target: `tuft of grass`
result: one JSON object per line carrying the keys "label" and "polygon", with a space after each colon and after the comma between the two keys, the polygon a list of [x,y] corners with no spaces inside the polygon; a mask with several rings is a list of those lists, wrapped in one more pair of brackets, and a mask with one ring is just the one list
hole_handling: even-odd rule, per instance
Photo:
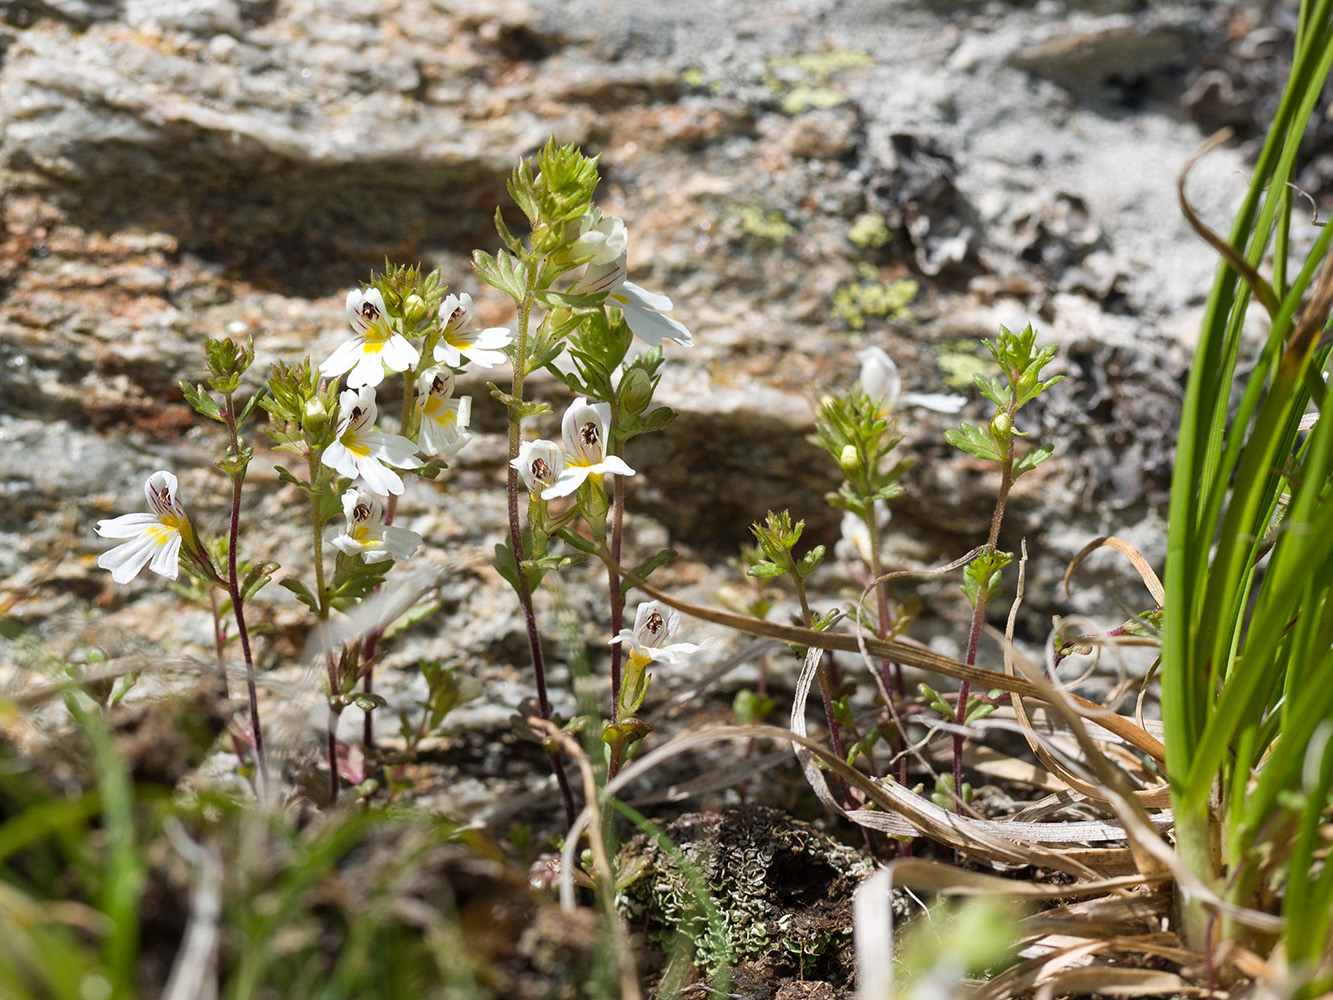
{"label": "tuft of grass", "polygon": [[[1292,72],[1231,232],[1224,241],[1194,216],[1180,187],[1187,218],[1223,258],[1208,303],[1185,398],[1171,498],[1162,669],[1162,707],[1178,849],[1187,867],[1239,909],[1218,917],[1198,896],[1180,896],[1181,933],[1189,946],[1205,951],[1224,937],[1268,955],[1274,944],[1245,912],[1276,909],[1286,921],[1280,948],[1307,996],[1333,987],[1333,945],[1328,921],[1333,908],[1333,869],[1318,859],[1329,850],[1327,830],[1319,825],[1333,789],[1333,745],[1328,738],[1333,697],[1333,420],[1318,418],[1307,433],[1302,424],[1312,403],[1317,414],[1325,405],[1330,352],[1321,335],[1333,304],[1333,226],[1317,229],[1304,260],[1294,258],[1294,229],[1305,225],[1293,191],[1299,147],[1333,62],[1333,1],[1307,0],[1301,4]],[[1248,377],[1241,377],[1244,320],[1256,301],[1272,324]],[[1267,261],[1272,279],[1259,275]]]}

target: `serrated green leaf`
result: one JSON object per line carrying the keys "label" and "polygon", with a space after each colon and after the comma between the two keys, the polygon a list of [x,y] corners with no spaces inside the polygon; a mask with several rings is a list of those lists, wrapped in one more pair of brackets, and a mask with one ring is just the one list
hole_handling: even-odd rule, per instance
{"label": "serrated green leaf", "polygon": [[747,569],[747,575],[762,579],[767,579],[783,575],[784,571],[783,568],[769,561],[762,561]]}
{"label": "serrated green leaf", "polygon": [[513,275],[512,267],[507,269],[498,262],[511,259],[503,250],[495,258],[481,250],[474,250],[473,255],[474,269],[483,281],[508,295],[517,302],[521,302],[523,295],[522,285],[515,285],[512,280]]}
{"label": "serrated green leaf", "polygon": [[247,401],[237,419],[237,424],[239,425],[245,422],[268,394],[268,388],[262,385],[248,401]]}
{"label": "serrated green leaf", "polygon": [[999,461],[1002,457],[997,445],[987,432],[973,425],[964,423],[958,430],[945,430],[944,435],[946,441],[955,447],[972,454],[984,460]]}
{"label": "serrated green leaf", "polygon": [[297,477],[284,467],[278,466],[274,468],[279,477],[280,481],[297,486],[305,492],[310,493],[312,488],[309,482]]}
{"label": "serrated green leaf", "polygon": [[1054,451],[1054,444],[1047,443],[1030,449],[1015,463],[1012,474],[1015,478],[1033,469],[1051,457]]}
{"label": "serrated green leaf", "polygon": [[181,380],[178,385],[187,402],[202,416],[220,422],[225,422],[220,409],[216,402],[208,392],[200,385],[193,385],[187,381]]}
{"label": "serrated green leaf", "polygon": [[825,546],[819,545],[802,556],[798,565],[798,572],[801,577],[807,576],[822,563],[825,553]]}

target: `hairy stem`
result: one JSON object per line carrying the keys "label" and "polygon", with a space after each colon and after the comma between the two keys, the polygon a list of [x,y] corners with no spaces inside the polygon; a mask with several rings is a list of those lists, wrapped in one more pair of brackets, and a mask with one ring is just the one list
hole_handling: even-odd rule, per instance
{"label": "hairy stem", "polygon": [[[339,692],[338,669],[326,628],[329,612],[326,578],[324,568],[323,535],[324,520],[322,516],[318,491],[312,488],[311,507],[314,565],[318,606],[318,628],[322,650],[325,658],[328,683],[328,703],[327,750],[330,773],[330,804],[336,803],[340,788],[340,782],[337,764],[337,728],[340,714],[335,705],[334,698]],[[319,472],[319,457],[312,451],[308,457],[311,486],[316,483]]]}
{"label": "hairy stem", "polygon": [[[890,629],[888,600],[883,575],[877,519],[873,503],[868,512],[867,522],[871,560],[871,577],[875,582],[875,593],[877,612],[877,633],[879,638],[886,639]],[[892,691],[901,702],[907,697],[901,664],[881,659],[881,669],[885,688]],[[894,741],[893,750],[894,757],[898,758],[897,779],[901,785],[907,785],[907,757],[903,752],[906,734],[900,730]],[[892,684],[890,684],[890,668],[892,668]]]}
{"label": "hairy stem", "polygon": [[[625,493],[624,478],[616,474],[613,485],[611,552],[615,563],[619,564],[621,557]],[[625,600],[621,587],[620,577],[614,565],[607,564],[611,620],[611,634],[618,637],[624,625]],[[620,642],[611,645],[611,677],[612,699],[611,719],[613,723],[619,721],[619,699],[621,684],[621,669],[622,647]]]}
{"label": "hairy stem", "polygon": [[[246,670],[246,680],[256,757],[262,789],[268,788],[268,774],[257,697],[254,661],[244,611],[244,598],[240,588],[237,553],[240,521],[240,509],[245,473],[244,467],[231,472],[232,492],[229,526],[227,584]],[[235,418],[235,407],[233,397],[229,392],[226,396],[226,425],[229,433],[231,454],[239,456],[241,451],[239,434]]]}
{"label": "hairy stem", "polygon": [[[525,558],[519,510],[520,485],[518,471],[512,462],[517,459],[521,444],[521,424],[512,410],[509,416],[509,462],[507,466],[507,508],[511,545],[517,570],[518,595],[524,618],[532,662],[539,709],[543,720],[550,721],[552,713],[548,693],[543,652],[533,604],[531,588],[523,563]],[[511,394],[517,400],[522,401],[527,362],[527,344],[535,286],[540,264],[540,258],[533,258],[527,264],[524,295],[519,305],[519,320],[514,346],[513,380]],[[562,759],[555,749],[548,749],[547,753],[561,793],[568,825],[572,825],[576,816],[572,792]]]}
{"label": "hairy stem", "polygon": [[[996,550],[1008,494],[1013,483],[1014,445],[1011,436],[1002,461],[1002,477],[992,518],[990,531],[984,552],[992,555]],[[975,665],[980,635],[984,621],[985,609],[989,599],[987,580],[983,582],[976,599],[969,636],[965,662],[969,666]],[[962,795],[962,759],[964,736],[956,733],[953,738],[953,771],[956,811],[961,813],[963,808]],[[956,718],[959,727],[965,724],[970,688],[969,681],[963,680],[960,684]],[[1011,422],[1017,408],[1012,402],[1008,411]]]}

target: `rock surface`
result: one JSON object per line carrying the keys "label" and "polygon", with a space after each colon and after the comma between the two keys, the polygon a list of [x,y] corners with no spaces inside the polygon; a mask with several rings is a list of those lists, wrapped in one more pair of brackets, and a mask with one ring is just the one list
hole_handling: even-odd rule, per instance
{"label": "rock surface", "polygon": [[[1290,20],[1289,6],[1192,1],[1064,0],[884,4],[878,0],[771,0],[761,9],[711,0],[470,0],[445,4],[428,0],[24,0],[6,5],[0,36],[0,152],[4,229],[0,238],[0,572],[30,641],[3,654],[10,668],[44,669],[88,646],[158,662],[210,655],[208,615],[181,607],[156,578],[119,589],[94,564],[96,519],[135,508],[147,473],[172,467],[197,518],[221,528],[227,498],[211,465],[221,444],[182,404],[175,381],[199,378],[204,337],[254,333],[261,362],[327,355],[344,335],[342,295],[385,259],[442,266],[451,285],[476,294],[484,321],[505,322],[504,305],[470,273],[470,249],[495,245],[491,221],[511,166],[551,134],[601,154],[603,205],[630,225],[633,279],[672,298],[698,346],[671,350],[660,397],[682,413],[674,427],[632,449],[631,549],[670,542],[685,555],[661,580],[710,603],[751,520],[776,507],[807,519],[812,541],[833,542],[839,518],[821,504],[837,470],[805,437],[818,395],[851,384],[861,346],[886,346],[913,391],[950,391],[979,361],[976,338],[1033,322],[1067,377],[1034,412],[1026,429],[1056,444],[1057,458],[1020,484],[1002,542],[1031,544],[1027,628],[1035,639],[1054,610],[1114,614],[1143,600],[1132,573],[1106,556],[1091,562],[1071,603],[1057,589],[1067,559],[1097,533],[1122,534],[1160,566],[1164,507],[1182,374],[1215,261],[1178,213],[1174,177],[1215,124],[1232,121],[1253,137],[1277,83]],[[420,586],[439,586],[448,624],[414,631],[385,665],[409,668],[421,656],[487,669],[475,719],[496,726],[529,693],[520,621],[486,559],[503,529],[501,412],[475,383],[477,439],[440,486],[420,485],[403,500],[402,522],[427,535]],[[941,442],[948,417],[911,411],[906,447],[920,456],[888,538],[891,564],[916,568],[951,560],[985,538],[995,476]],[[318,721],[318,680],[296,660],[303,619],[272,587],[276,633],[265,642],[266,687],[294,706],[295,730]],[[282,520],[300,497],[281,485],[261,449],[249,501],[253,556],[300,561],[298,526]],[[1243,187],[1244,148],[1222,148],[1197,166],[1189,186],[1197,211],[1220,228]],[[834,318],[836,293],[911,278],[921,286],[905,317]],[[939,614],[914,633],[956,652],[963,636],[955,587],[921,583]],[[543,611],[571,606],[598,658],[606,629],[573,578]],[[1327,203],[1327,155],[1308,168],[1310,194]],[[402,706],[421,694],[411,670],[387,693]],[[880,217],[884,240],[853,242],[857,221]]]}

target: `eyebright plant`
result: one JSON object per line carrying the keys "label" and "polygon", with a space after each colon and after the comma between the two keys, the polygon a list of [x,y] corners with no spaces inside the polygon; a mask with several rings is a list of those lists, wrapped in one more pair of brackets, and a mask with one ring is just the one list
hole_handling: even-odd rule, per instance
{"label": "eyebright plant", "polygon": [[[1064,379],[1062,375],[1045,378],[1041,374],[1055,357],[1055,347],[1035,349],[1036,333],[1030,324],[1016,335],[1001,325],[999,338],[982,341],[1000,369],[999,377],[976,373],[973,378],[983,397],[994,405],[994,413],[985,428],[967,423],[944,433],[947,441],[962,450],[1000,466],[1001,479],[986,545],[966,568],[962,589],[973,609],[965,662],[974,665],[987,603],[999,593],[1002,569],[1012,561],[1014,554],[998,550],[999,536],[1009,493],[1017,477],[1036,468],[1053,454],[1054,446],[1048,443],[1019,450],[1017,439],[1028,436],[1015,425],[1019,411],[1046,390]],[[971,699],[969,683],[962,681],[954,717],[960,727],[978,719],[993,709],[994,699]],[[963,803],[962,760],[963,736],[954,734],[954,790],[960,812]]]}

